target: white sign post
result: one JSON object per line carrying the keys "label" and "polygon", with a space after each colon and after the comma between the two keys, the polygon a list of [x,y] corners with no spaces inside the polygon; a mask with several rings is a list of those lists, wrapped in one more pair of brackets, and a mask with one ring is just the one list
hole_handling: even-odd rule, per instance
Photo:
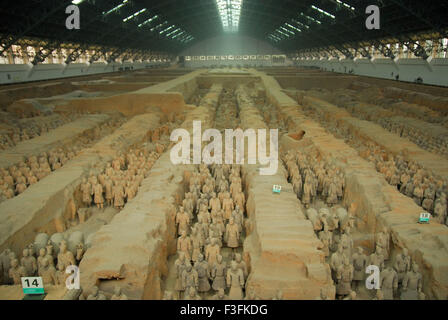
{"label": "white sign post", "polygon": [[29,295],[41,295],[45,293],[44,290],[43,281],[41,277],[22,277],[21,280],[24,294]]}

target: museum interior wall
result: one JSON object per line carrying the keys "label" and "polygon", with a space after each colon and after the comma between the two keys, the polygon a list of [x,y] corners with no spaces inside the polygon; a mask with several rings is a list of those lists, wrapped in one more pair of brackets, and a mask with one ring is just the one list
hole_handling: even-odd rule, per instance
{"label": "museum interior wall", "polygon": [[444,58],[430,58],[427,60],[416,58],[401,58],[393,60],[384,58],[382,59],[356,59],[352,60],[344,59],[339,60],[335,59],[324,59],[296,60],[296,64],[300,66],[317,67],[325,71],[331,71],[339,73],[352,73],[358,75],[388,79],[396,79],[398,74],[400,81],[413,82],[420,77],[425,84],[444,86],[448,86],[448,59]]}

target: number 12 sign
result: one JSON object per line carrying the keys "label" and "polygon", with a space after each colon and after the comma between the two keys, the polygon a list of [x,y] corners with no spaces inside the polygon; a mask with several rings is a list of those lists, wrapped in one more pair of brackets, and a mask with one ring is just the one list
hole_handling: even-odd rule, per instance
{"label": "number 12 sign", "polygon": [[32,294],[30,295],[37,294],[44,294],[44,290],[42,278],[40,277],[22,277],[21,280],[24,294]]}

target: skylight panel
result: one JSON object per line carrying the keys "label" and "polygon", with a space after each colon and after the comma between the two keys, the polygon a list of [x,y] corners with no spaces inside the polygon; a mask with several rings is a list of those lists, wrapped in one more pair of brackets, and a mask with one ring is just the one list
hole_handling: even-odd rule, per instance
{"label": "skylight panel", "polygon": [[142,9],[139,11],[138,11],[132,15],[127,17],[128,18],[123,19],[123,22],[126,22],[131,20],[147,10],[145,7],[144,9]]}
{"label": "skylight panel", "polygon": [[277,29],[276,32],[277,32],[287,37],[290,37],[290,35],[281,31]]}
{"label": "skylight panel", "polygon": [[300,26],[304,27],[304,28],[308,29],[311,27],[305,24],[300,22],[300,21],[293,19],[292,20],[293,22]]}
{"label": "skylight panel", "polygon": [[308,19],[309,20],[318,24],[322,24],[322,22],[307,15],[302,12],[301,11],[300,15]]}
{"label": "skylight panel", "polygon": [[221,21],[223,26],[224,32],[232,32],[230,33],[238,32],[240,16],[242,5],[242,0],[215,0],[217,5],[218,12],[221,18]]}
{"label": "skylight panel", "polygon": [[282,26],[279,28],[293,35],[295,35],[295,33],[294,32],[290,30],[285,28],[285,27]]}
{"label": "skylight panel", "polygon": [[283,39],[281,39],[281,38],[273,34],[270,34],[269,37],[275,41],[277,42]]}
{"label": "skylight panel", "polygon": [[166,36],[169,37],[172,35],[173,35],[177,32],[181,30],[182,29],[178,28],[168,33]]}
{"label": "skylight panel", "polygon": [[156,15],[152,17],[142,23],[137,26],[140,27],[141,27],[150,23],[159,17],[157,16],[159,15]]}
{"label": "skylight panel", "polygon": [[350,5],[346,3],[344,3],[344,2],[340,0],[336,0],[336,2],[353,11],[357,10],[356,9]]}
{"label": "skylight panel", "polygon": [[288,27],[293,29],[299,32],[303,31],[302,30],[286,22],[285,25],[288,26]]}
{"label": "skylight panel", "polygon": [[176,26],[174,25],[172,25],[160,31],[159,34],[162,34],[170,30]]}
{"label": "skylight panel", "polygon": [[333,18],[331,19],[335,19],[335,16],[330,13],[325,11],[325,10],[319,8],[313,5],[312,4],[311,8],[327,16]]}
{"label": "skylight panel", "polygon": [[117,6],[106,12],[103,12],[103,15],[107,15],[113,12],[118,10],[122,7],[126,5],[129,1],[128,0],[124,0],[121,4]]}
{"label": "skylight panel", "polygon": [[175,39],[184,34],[185,34],[185,31],[181,31],[183,32],[176,34],[178,35],[173,36],[172,40],[173,39]]}
{"label": "skylight panel", "polygon": [[163,21],[165,22],[161,23],[158,25],[150,29],[151,33],[152,32],[159,29],[168,23],[168,21]]}

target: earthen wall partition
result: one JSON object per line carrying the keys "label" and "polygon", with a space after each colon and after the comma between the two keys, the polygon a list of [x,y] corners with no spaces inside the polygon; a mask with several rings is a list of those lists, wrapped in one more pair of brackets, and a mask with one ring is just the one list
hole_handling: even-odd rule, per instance
{"label": "earthen wall partition", "polygon": [[102,112],[114,110],[121,112],[126,116],[140,114],[147,112],[153,108],[158,108],[165,113],[181,113],[185,106],[184,96],[186,100],[194,93],[197,88],[196,77],[203,71],[199,70],[187,74],[169,81],[128,93],[107,97],[88,99],[81,99],[71,100],[64,104],[55,106],[55,112]]}
{"label": "earthen wall partition", "polygon": [[290,133],[305,131],[305,137],[300,141],[292,141],[293,139],[286,137],[282,142],[283,147],[290,148],[299,148],[303,145],[314,145],[319,151],[323,157],[336,160],[345,173],[346,183],[344,198],[345,205],[356,204],[357,228],[366,235],[365,243],[372,247],[374,233],[379,231],[384,225],[391,233],[393,254],[400,252],[403,248],[407,248],[414,259],[419,265],[424,277],[424,291],[429,299],[448,299],[448,228],[435,222],[428,225],[421,225],[417,223],[421,209],[410,199],[406,197],[390,186],[371,164],[358,156],[356,151],[326,132],[319,124],[307,118],[301,107],[293,100],[281,92],[281,88],[272,77],[262,76],[262,80],[265,85],[268,99],[277,107],[287,124]]}

